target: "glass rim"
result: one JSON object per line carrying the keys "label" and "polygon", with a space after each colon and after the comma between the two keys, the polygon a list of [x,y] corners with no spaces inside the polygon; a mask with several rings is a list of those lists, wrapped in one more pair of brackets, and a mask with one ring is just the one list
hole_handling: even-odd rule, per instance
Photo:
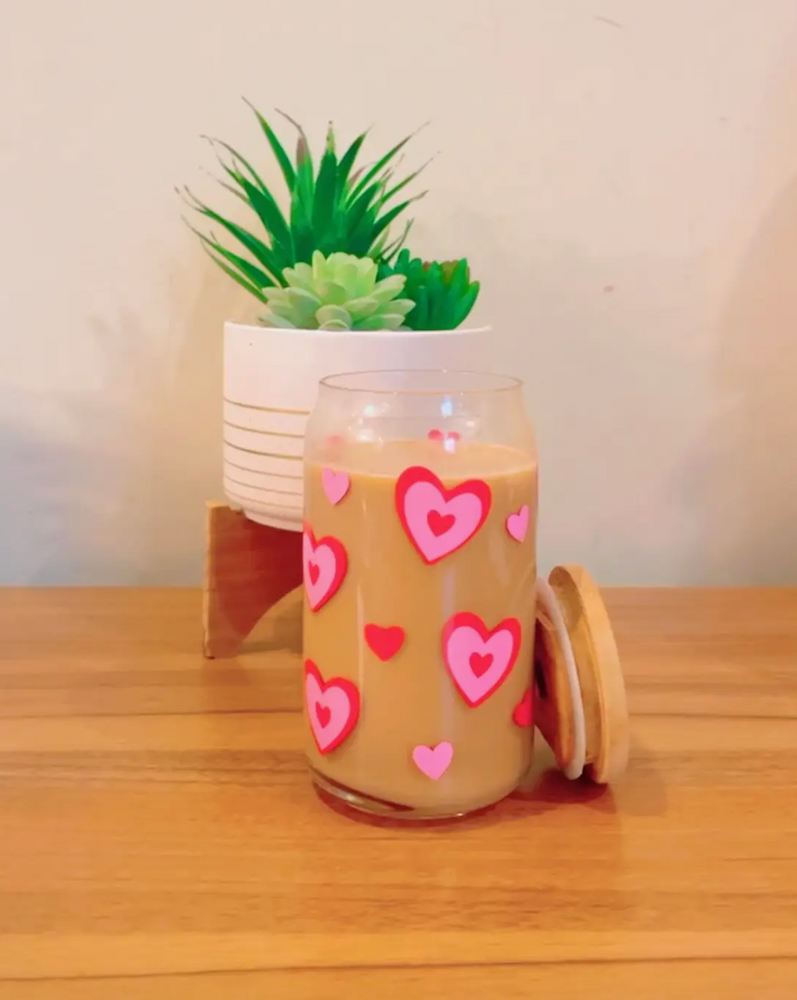
{"label": "glass rim", "polygon": [[[320,387],[338,392],[374,395],[430,396],[449,395],[468,395],[491,394],[524,388],[523,380],[515,377],[476,369],[418,368],[406,369],[366,369],[334,373],[319,380]],[[365,384],[358,385],[345,384],[345,380],[352,380],[360,378],[376,378],[382,376],[406,377],[415,375],[426,375],[446,377],[468,377],[474,379],[483,379],[485,384],[475,384],[471,387],[447,387],[443,385],[430,388],[418,387],[381,387]]]}

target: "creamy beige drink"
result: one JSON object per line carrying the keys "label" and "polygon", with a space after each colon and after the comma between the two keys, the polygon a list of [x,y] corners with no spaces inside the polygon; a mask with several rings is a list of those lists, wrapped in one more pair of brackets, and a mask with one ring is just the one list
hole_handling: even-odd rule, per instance
{"label": "creamy beige drink", "polygon": [[433,435],[434,440],[345,444],[330,442],[325,460],[307,464],[306,475],[304,678],[308,758],[318,777],[367,808],[409,810],[419,815],[455,815],[493,803],[514,790],[529,764],[532,748],[531,691],[536,565],[536,464],[521,450]]}

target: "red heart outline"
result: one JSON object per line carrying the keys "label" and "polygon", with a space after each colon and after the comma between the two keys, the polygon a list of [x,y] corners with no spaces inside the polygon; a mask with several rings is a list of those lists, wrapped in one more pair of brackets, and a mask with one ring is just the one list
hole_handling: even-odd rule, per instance
{"label": "red heart outline", "polygon": [[[337,687],[342,689],[348,700],[350,708],[349,715],[344,727],[334,740],[323,749],[319,744],[312,726],[310,728],[315,744],[320,754],[325,755],[331,752],[341,745],[354,729],[358,723],[360,711],[360,696],[356,685],[350,680],[335,676],[325,683],[316,664],[308,658],[304,665],[305,678],[309,675],[313,676],[318,684],[322,694],[330,687]],[[305,686],[304,699],[307,705],[306,687]],[[306,705],[309,713],[310,706]]]}
{"label": "red heart outline", "polygon": [[[348,560],[346,551],[342,543],[333,536],[325,536],[317,541],[308,522],[304,522],[304,533],[310,542],[314,554],[317,548],[324,545],[332,550],[335,560],[335,575],[327,591],[315,607],[311,606],[307,586],[304,587],[308,605],[313,613],[317,613],[338,591],[347,573],[348,567]],[[303,576],[305,568],[303,564]],[[309,574],[309,564],[307,570]]]}
{"label": "red heart outline", "polygon": [[366,642],[370,649],[382,662],[386,662],[399,653],[403,646],[406,637],[405,630],[400,626],[381,626],[372,623],[365,626],[364,633]]}
{"label": "red heart outline", "polygon": [[[492,494],[489,484],[480,480],[469,480],[448,489],[432,471],[422,466],[414,466],[406,469],[400,474],[395,487],[395,504],[398,516],[407,537],[426,565],[433,565],[462,548],[476,535],[484,524],[490,512],[492,501]],[[405,512],[405,498],[408,490],[418,482],[424,482],[432,485],[438,490],[443,501],[447,502],[462,494],[471,494],[476,496],[481,505],[481,516],[473,531],[456,547],[433,559],[428,559],[418,546],[409,527]]]}
{"label": "red heart outline", "polygon": [[[478,707],[496,692],[509,676],[517,660],[521,643],[521,624],[517,618],[506,618],[490,631],[480,617],[470,612],[458,612],[452,616],[444,626],[442,634],[442,652],[445,666],[463,700],[472,708]],[[504,630],[508,631],[512,640],[512,649],[503,672],[489,689],[480,698],[473,700],[460,686],[448,659],[448,642],[453,632],[464,626],[473,628],[485,643],[496,633]]]}

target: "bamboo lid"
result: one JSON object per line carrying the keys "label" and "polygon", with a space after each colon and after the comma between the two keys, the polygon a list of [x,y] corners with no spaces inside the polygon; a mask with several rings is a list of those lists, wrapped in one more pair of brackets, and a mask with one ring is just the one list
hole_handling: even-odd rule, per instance
{"label": "bamboo lid", "polygon": [[555,754],[558,765],[569,778],[576,779],[584,773],[595,783],[606,784],[618,779],[626,768],[629,754],[630,730],[623,674],[609,617],[598,587],[585,568],[578,566],[556,566],[546,580],[538,579],[535,645],[535,723]]}

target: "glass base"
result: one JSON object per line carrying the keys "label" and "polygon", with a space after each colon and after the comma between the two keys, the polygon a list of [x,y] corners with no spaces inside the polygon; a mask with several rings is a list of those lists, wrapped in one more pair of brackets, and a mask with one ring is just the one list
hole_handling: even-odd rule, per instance
{"label": "glass base", "polygon": [[328,804],[341,806],[363,816],[390,820],[398,823],[411,822],[428,822],[456,820],[482,813],[496,805],[498,800],[463,809],[437,810],[426,807],[415,807],[403,805],[372,797],[339,784],[311,767],[311,777],[322,798],[326,800],[333,800]]}

